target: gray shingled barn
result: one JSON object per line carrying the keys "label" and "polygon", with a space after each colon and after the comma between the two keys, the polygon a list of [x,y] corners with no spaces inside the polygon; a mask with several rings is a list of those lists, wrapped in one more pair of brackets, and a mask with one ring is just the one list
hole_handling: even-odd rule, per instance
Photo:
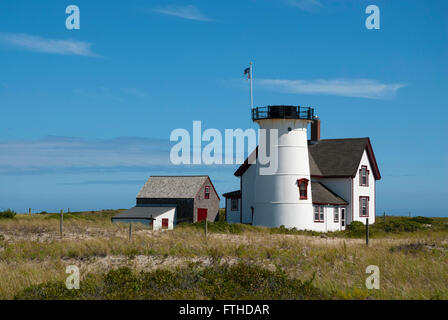
{"label": "gray shingled barn", "polygon": [[[111,221],[116,222],[122,221],[129,222],[141,222],[148,221],[150,224],[156,222],[158,216],[164,215],[164,219],[162,227],[171,229],[171,226],[184,222],[198,222],[206,219],[209,221],[215,221],[218,216],[220,199],[209,177],[210,176],[151,176],[139,192],[136,199],[136,206],[113,217]],[[166,221],[168,212],[174,208],[173,221]],[[165,224],[169,223],[170,227]]]}

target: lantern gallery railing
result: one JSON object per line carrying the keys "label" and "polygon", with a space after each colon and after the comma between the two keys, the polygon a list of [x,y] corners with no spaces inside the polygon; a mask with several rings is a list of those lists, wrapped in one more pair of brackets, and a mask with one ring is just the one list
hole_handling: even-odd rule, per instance
{"label": "lantern gallery railing", "polygon": [[254,121],[264,119],[301,119],[314,120],[314,109],[309,107],[293,106],[267,106],[265,107],[258,107],[252,109],[252,120]]}

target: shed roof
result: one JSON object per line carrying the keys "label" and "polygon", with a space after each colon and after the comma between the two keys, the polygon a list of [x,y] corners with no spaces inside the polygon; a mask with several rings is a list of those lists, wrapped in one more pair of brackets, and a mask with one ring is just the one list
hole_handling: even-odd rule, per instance
{"label": "shed roof", "polygon": [[237,198],[241,197],[241,190],[237,190],[233,191],[223,194],[224,197],[227,198]]}
{"label": "shed roof", "polygon": [[208,176],[151,176],[147,181],[138,194],[136,198],[195,198],[200,189],[207,180],[209,180],[213,190],[216,192]]}
{"label": "shed roof", "polygon": [[349,203],[348,202],[321,183],[319,182],[311,182],[311,184],[312,200],[314,204],[323,204],[342,205],[346,205]]}
{"label": "shed roof", "polygon": [[117,219],[148,219],[155,218],[171,210],[176,208],[176,206],[137,206],[122,212],[113,217],[112,216],[112,220]]}

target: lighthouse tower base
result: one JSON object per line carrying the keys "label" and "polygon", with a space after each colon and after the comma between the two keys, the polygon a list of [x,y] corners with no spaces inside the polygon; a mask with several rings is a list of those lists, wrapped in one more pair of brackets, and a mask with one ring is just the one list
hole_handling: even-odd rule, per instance
{"label": "lighthouse tower base", "polygon": [[[314,226],[312,205],[306,205],[304,206],[295,204],[273,203],[267,204],[255,204],[254,208],[255,212],[261,212],[262,214],[254,215],[253,225],[257,226],[274,227],[278,227],[283,226],[287,228],[295,228],[301,230],[312,230]],[[267,214],[263,214],[264,211]]]}

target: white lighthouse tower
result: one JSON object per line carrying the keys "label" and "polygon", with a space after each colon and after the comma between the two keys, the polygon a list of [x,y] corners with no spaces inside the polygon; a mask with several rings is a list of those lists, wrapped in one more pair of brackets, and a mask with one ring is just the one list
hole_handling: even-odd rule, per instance
{"label": "white lighthouse tower", "polygon": [[[269,149],[277,154],[277,170],[268,174],[264,174],[260,169],[264,166],[257,159],[256,166],[254,192],[253,225],[259,225],[269,227],[278,227],[282,225],[288,228],[313,229],[313,211],[307,137],[307,125],[314,120],[314,109],[297,106],[282,106],[255,107],[252,111],[252,120],[257,123],[261,129],[266,129],[268,142],[270,129],[277,129],[278,138]],[[259,148],[258,153],[263,152]]]}

